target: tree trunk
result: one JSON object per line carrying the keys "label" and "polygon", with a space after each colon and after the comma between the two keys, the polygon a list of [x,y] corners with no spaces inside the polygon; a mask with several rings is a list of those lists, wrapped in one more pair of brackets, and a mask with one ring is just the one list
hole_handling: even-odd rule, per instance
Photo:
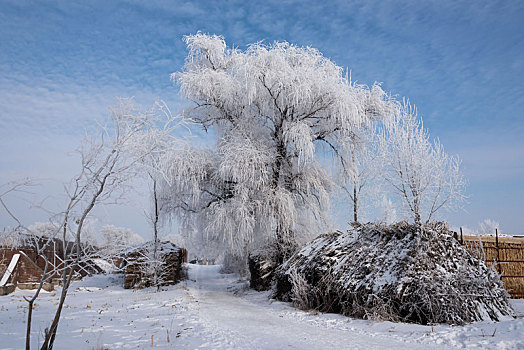
{"label": "tree trunk", "polygon": [[[287,151],[283,141],[282,122],[280,124],[275,126],[274,137],[277,143],[277,156],[273,171],[273,186],[275,190],[281,187],[282,180],[281,182],[282,167],[287,157]],[[278,222],[277,224],[275,235],[276,235],[277,253],[276,259],[278,264],[282,264],[291,254],[294,250],[294,237],[285,237],[293,234],[286,234],[283,227]],[[289,191],[289,185],[284,184],[284,188]],[[282,120],[284,120],[283,116]]]}
{"label": "tree trunk", "polygon": [[31,328],[32,316],[33,306],[34,300],[30,300],[28,303],[28,316],[27,320],[26,339],[26,350],[30,350],[30,340]]}
{"label": "tree trunk", "polygon": [[[47,278],[47,273],[49,265],[48,259],[44,255],[45,265],[39,285],[35,293],[31,299],[24,297],[24,298],[28,303],[28,312],[26,332],[26,350],[30,349],[31,328],[32,320],[32,315],[34,302],[38,297],[40,292],[43,287],[43,284]],[[21,252],[22,255],[37,267],[39,266],[34,262],[22,251]],[[37,261],[38,257],[39,251],[37,255]]]}
{"label": "tree trunk", "polygon": [[358,214],[357,216],[358,210],[358,203],[357,192],[356,183],[354,183],[353,192],[353,202],[354,206],[353,210],[354,222],[357,223],[358,221]]}
{"label": "tree trunk", "polygon": [[[358,207],[357,186],[357,177],[355,173],[353,173],[353,212],[354,220],[353,220],[356,224],[358,221]],[[352,156],[351,158],[353,170],[354,172],[356,168],[355,164],[356,162],[355,155],[355,147],[354,145],[351,154]]]}
{"label": "tree trunk", "polygon": [[415,218],[415,224],[420,225],[421,223],[421,217],[418,211],[417,210],[414,214]]}
{"label": "tree trunk", "polygon": [[66,274],[66,270],[64,268],[63,277],[63,284],[62,291],[58,307],[53,320],[49,328],[45,329],[45,335],[44,342],[40,350],[48,350],[53,349],[55,339],[57,331],[58,324],[61,316],[61,313],[65,300],[69,286],[73,273],[73,267],[70,267],[70,270],[68,274]]}
{"label": "tree trunk", "polygon": [[[88,205],[84,210],[81,217],[78,221],[78,226],[76,232],[76,256],[74,262],[69,265],[69,273],[67,273],[66,262],[65,264],[66,259],[64,259],[63,286],[59,304],[52,323],[45,333],[45,338],[41,350],[46,350],[53,349],[55,339],[63,305],[71,282],[74,271],[74,268],[80,264],[81,256],[81,233],[85,220],[95,205],[97,200],[103,192],[104,190],[107,179],[112,173],[113,168],[116,163],[116,158],[109,168],[107,173],[103,176],[99,183],[97,190],[93,195]],[[69,211],[66,211],[65,215],[63,236],[64,252],[64,257],[65,257],[66,248],[67,228]],[[111,154],[115,153],[117,151],[113,150]]]}
{"label": "tree trunk", "polygon": [[158,252],[158,229],[159,213],[157,193],[157,181],[150,175],[153,181],[153,187],[154,213],[153,227],[154,231],[154,239],[153,256],[154,272],[153,281],[158,291],[160,287],[158,279],[158,271],[159,265],[157,260]]}

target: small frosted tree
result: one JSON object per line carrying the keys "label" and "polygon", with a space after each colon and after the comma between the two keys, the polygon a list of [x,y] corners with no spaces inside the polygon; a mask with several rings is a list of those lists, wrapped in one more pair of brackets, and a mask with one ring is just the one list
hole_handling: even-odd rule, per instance
{"label": "small frosted tree", "polygon": [[330,152],[340,165],[346,168],[344,151],[360,127],[375,119],[390,115],[397,106],[377,84],[370,88],[350,82],[343,74],[343,69],[324,57],[318,50],[308,47],[298,47],[281,41],[268,45],[257,43],[248,46],[246,50],[228,49],[222,36],[198,34],[185,37],[189,53],[182,71],[173,75],[174,80],[179,84],[183,95],[196,104],[185,112],[205,130],[212,129],[218,137],[215,151],[190,149],[172,157],[171,168],[167,171],[172,210],[183,223],[198,222],[210,237],[219,241],[236,253],[243,254],[255,243],[261,241],[276,241],[279,258],[287,257],[294,248],[297,237],[307,232],[308,227],[301,227],[299,222],[312,221],[303,219],[312,217],[317,224],[322,223],[332,184],[332,176],[319,164],[318,151]]}
{"label": "small frosted tree", "polygon": [[400,112],[391,122],[386,124],[380,136],[382,158],[386,167],[383,173],[386,180],[416,223],[428,222],[434,217],[436,212],[443,208],[453,209],[460,205],[465,199],[464,193],[466,182],[460,170],[460,161],[458,157],[449,156],[438,140],[431,141],[427,130],[417,116],[416,109],[406,101],[400,110]]}
{"label": "small frosted tree", "polygon": [[153,285],[159,287],[159,281],[158,277],[161,273],[163,266],[159,259],[159,236],[162,225],[162,214],[164,201],[161,200],[160,185],[165,179],[165,170],[170,167],[169,162],[169,157],[165,157],[171,152],[177,152],[185,147],[187,144],[185,139],[178,137],[179,129],[188,125],[188,120],[182,116],[173,116],[170,109],[164,101],[157,101],[152,108],[144,112],[136,111],[135,114],[141,115],[144,120],[142,131],[134,140],[131,154],[144,154],[144,150],[148,150],[146,155],[138,158],[139,172],[148,184],[150,195],[150,208],[145,210],[145,215],[151,226],[153,238],[153,244],[147,257],[148,264],[147,269],[152,271],[153,279]]}
{"label": "small frosted tree", "polygon": [[31,232],[36,235],[40,237],[49,238],[55,237],[59,231],[61,226],[56,223],[48,221],[49,222],[36,222],[32,225],[28,227],[29,232]]}
{"label": "small frosted tree", "polygon": [[[52,221],[48,221],[46,222],[35,222],[32,226],[27,227],[27,231],[39,237],[52,239],[56,237],[60,230],[60,223]],[[96,219],[88,217],[85,221],[81,238],[81,243],[85,245],[90,246],[96,247],[97,245],[96,223]],[[74,241],[75,238],[74,233],[68,230],[67,235],[67,240]]]}
{"label": "small frosted tree", "polygon": [[381,186],[382,159],[380,155],[380,140],[377,133],[377,126],[373,125],[364,129],[349,146],[347,164],[350,169],[342,172],[344,183],[343,187],[349,199],[352,206],[353,222],[358,222],[364,210],[373,202],[378,202]]}
{"label": "small frosted tree", "polygon": [[[60,219],[60,228],[62,232],[63,250],[66,256],[72,255],[71,262],[64,267],[62,274],[62,289],[57,309],[50,325],[46,330],[42,349],[53,349],[54,343],[63,307],[74,272],[74,267],[79,265],[82,258],[83,253],[81,244],[94,208],[103,202],[107,203],[110,199],[117,202],[125,193],[125,186],[128,181],[136,176],[137,165],[154,150],[148,147],[136,147],[138,139],[145,137],[149,134],[148,126],[150,122],[149,115],[138,112],[129,99],[120,99],[116,105],[111,109],[111,118],[107,123],[99,124],[95,134],[87,135],[78,151],[81,159],[80,171],[77,176],[73,178],[66,188],[67,199],[64,211],[56,216]],[[74,247],[76,251],[67,253],[66,239],[71,232],[75,243]]]}
{"label": "small frosted tree", "polygon": [[[62,288],[57,308],[51,324],[45,331],[42,349],[53,349],[55,339],[64,304],[74,272],[86,256],[92,250],[85,244],[93,241],[94,226],[91,220],[93,209],[102,203],[110,200],[117,202],[125,195],[128,181],[135,178],[150,155],[156,152],[163,152],[153,140],[161,140],[161,135],[172,132],[182,118],[162,118],[162,124],[154,113],[142,112],[132,104],[130,99],[120,99],[116,106],[112,108],[110,122],[99,125],[95,134],[86,136],[79,150],[81,162],[79,172],[65,187],[66,200],[63,211],[52,216],[50,220],[51,225],[38,224],[34,228],[51,238],[60,237],[62,241],[63,263],[59,271],[62,277]],[[52,275],[48,269],[49,262],[42,253],[53,240],[49,239],[37,247],[37,254],[44,258],[46,265],[39,287],[32,298],[28,299],[29,307],[27,327],[26,345],[28,349],[30,342],[32,306],[39,294],[43,284]],[[0,186],[0,204],[17,224],[16,230],[31,233],[8,207],[2,198],[7,194],[19,191],[31,183],[27,182],[11,185],[5,190]],[[122,243],[122,237],[117,238],[114,237],[105,241]],[[67,240],[72,240],[74,244],[68,244]]]}
{"label": "small frosted tree", "polygon": [[493,235],[496,232],[501,233],[500,226],[499,222],[490,219],[486,219],[479,223],[479,234]]}
{"label": "small frosted tree", "polygon": [[377,221],[386,225],[390,225],[396,222],[397,218],[397,211],[394,204],[386,195],[382,195],[381,200],[378,202],[379,216]]}
{"label": "small frosted tree", "polygon": [[106,225],[102,227],[100,232],[101,236],[101,244],[105,251],[109,255],[115,255],[126,249],[140,244],[144,242],[144,239],[139,235],[131,230],[127,228],[114,226],[115,225]]}

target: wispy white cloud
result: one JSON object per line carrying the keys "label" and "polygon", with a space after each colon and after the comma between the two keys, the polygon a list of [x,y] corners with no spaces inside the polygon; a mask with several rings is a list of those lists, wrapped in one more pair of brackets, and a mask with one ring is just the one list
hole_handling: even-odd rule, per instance
{"label": "wispy white cloud", "polygon": [[[524,187],[518,180],[524,165],[522,135],[524,124],[524,23],[524,1],[471,2],[467,1],[404,2],[383,0],[371,1],[206,1],[96,1],[74,3],[69,1],[17,1],[4,1],[0,6],[0,167],[0,179],[32,173],[26,162],[45,174],[60,177],[59,169],[66,169],[69,161],[65,155],[74,145],[77,135],[95,119],[104,115],[116,96],[136,96],[138,102],[147,106],[157,98],[166,99],[175,109],[182,104],[169,78],[170,73],[181,68],[186,53],[181,37],[199,30],[225,35],[228,44],[243,47],[251,42],[281,40],[315,47],[340,65],[351,68],[353,78],[367,84],[380,80],[391,93],[409,97],[417,106],[432,134],[440,137],[449,152],[461,154],[471,182],[472,202],[469,216],[485,217],[484,201],[505,197],[487,189],[495,179],[499,181],[498,193]],[[515,230],[523,224],[521,218],[508,219]],[[62,160],[52,163],[53,153],[64,155]],[[511,206],[524,209],[524,203],[514,201]]]}

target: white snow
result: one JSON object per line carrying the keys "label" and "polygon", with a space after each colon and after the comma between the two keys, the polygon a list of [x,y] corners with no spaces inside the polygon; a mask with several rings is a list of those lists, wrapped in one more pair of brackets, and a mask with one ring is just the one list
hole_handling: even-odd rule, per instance
{"label": "white snow", "polygon": [[117,268],[114,264],[104,259],[98,258],[94,258],[93,261],[100,269],[106,273],[112,273],[116,272]]}
{"label": "white snow", "polygon": [[[497,322],[482,322],[460,327],[441,325],[433,327],[399,323],[358,320],[338,315],[302,311],[292,308],[290,304],[269,300],[267,292],[256,292],[247,288],[247,282],[232,274],[219,274],[219,266],[189,265],[189,279],[157,293],[153,288],[136,291],[122,289],[122,278],[116,275],[98,275],[74,283],[67,298],[57,338],[56,349],[131,348],[224,349],[449,349],[457,348],[488,349],[524,349],[524,300],[511,301],[521,317]],[[11,295],[0,297],[0,349],[18,349],[24,346],[27,306],[22,296],[30,295],[32,291],[18,290]],[[34,314],[32,346],[36,347],[41,340],[43,331],[50,321],[59,297],[59,290],[51,293],[43,292],[37,301]]]}
{"label": "white snow", "polygon": [[1,280],[0,281],[0,286],[4,286],[7,282],[9,278],[14,270],[17,264],[20,257],[20,254],[14,254],[6,270],[5,271],[3,276]]}

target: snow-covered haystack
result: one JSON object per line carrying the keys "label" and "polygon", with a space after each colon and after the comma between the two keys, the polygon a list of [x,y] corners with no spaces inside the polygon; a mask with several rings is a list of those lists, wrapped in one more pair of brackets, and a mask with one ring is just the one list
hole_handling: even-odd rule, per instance
{"label": "snow-covered haystack", "polygon": [[156,285],[161,285],[163,286],[175,284],[183,277],[183,250],[170,242],[158,242],[156,259],[154,256],[154,242],[150,241],[141,245],[130,248],[123,253],[124,273],[124,288],[144,288]]}
{"label": "snow-covered haystack", "polygon": [[275,272],[273,289],[274,297],[286,301],[293,301],[300,306],[327,312],[335,312],[354,317],[430,324],[437,323],[461,324],[482,320],[497,320],[502,316],[515,314],[508,303],[506,293],[496,271],[487,267],[484,262],[472,256],[453,236],[444,223],[418,226],[403,222],[389,226],[370,224],[355,227],[345,233],[339,232],[319,236],[296,253]]}

